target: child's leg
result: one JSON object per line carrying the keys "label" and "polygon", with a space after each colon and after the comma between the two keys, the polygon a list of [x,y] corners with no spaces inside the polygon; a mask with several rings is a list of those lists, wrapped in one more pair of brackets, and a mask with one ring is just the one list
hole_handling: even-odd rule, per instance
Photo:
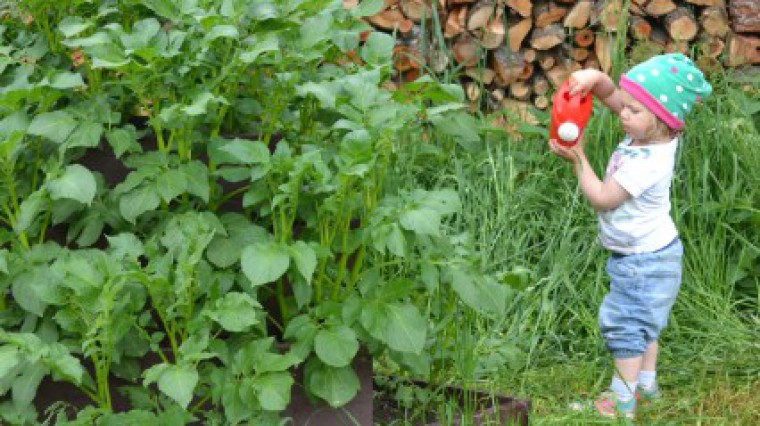
{"label": "child's leg", "polygon": [[647,349],[643,356],[643,359],[641,367],[641,371],[656,371],[656,365],[658,353],[659,346],[657,341],[652,341],[647,347]]}
{"label": "child's leg", "polygon": [[627,358],[615,358],[614,363],[616,373],[609,388],[616,394],[618,400],[627,401],[632,399],[637,386],[638,378],[642,366],[643,356],[638,356]]}
{"label": "child's leg", "polygon": [[636,392],[637,399],[643,402],[653,401],[660,398],[660,392],[656,380],[656,364],[658,352],[658,344],[656,340],[648,344],[647,349],[643,357],[642,368],[638,376],[638,388]]}
{"label": "child's leg", "polygon": [[614,363],[617,375],[626,382],[636,382],[638,378],[639,373],[642,369],[644,356],[636,356],[638,357],[624,358],[615,358]]}
{"label": "child's leg", "polygon": [[657,341],[652,341],[647,347],[647,349],[643,357],[641,369],[638,376],[638,384],[645,389],[650,389],[654,386],[656,378],[656,366],[658,351],[658,345]]}

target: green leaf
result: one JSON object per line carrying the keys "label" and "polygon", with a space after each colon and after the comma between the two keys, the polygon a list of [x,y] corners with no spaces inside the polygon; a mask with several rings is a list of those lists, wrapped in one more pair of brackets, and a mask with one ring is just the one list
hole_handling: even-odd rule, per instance
{"label": "green leaf", "polygon": [[18,349],[12,346],[7,345],[0,347],[0,380],[2,379],[11,371],[21,362],[21,358]]}
{"label": "green leaf", "polygon": [[385,252],[386,249],[396,256],[401,257],[405,257],[406,251],[406,241],[402,231],[396,222],[391,224],[382,224],[371,229],[372,239],[372,244],[375,249],[381,252]]}
{"label": "green leaf", "polygon": [[335,367],[341,367],[349,365],[358,351],[359,345],[356,335],[352,329],[344,325],[335,326],[327,329],[320,330],[315,337],[315,351],[318,357],[326,364]]}
{"label": "green leaf", "polygon": [[175,0],[141,0],[142,4],[151,9],[158,15],[169,19],[175,22],[179,22],[182,17],[182,10],[181,10],[183,3]]}
{"label": "green leaf", "polygon": [[117,68],[129,64],[130,60],[122,49],[118,46],[112,43],[107,43],[103,44],[98,44],[84,49],[92,58],[92,68],[96,69],[101,68]]}
{"label": "green leaf", "polygon": [[239,139],[235,139],[224,143],[219,148],[218,150],[230,155],[220,158],[220,163],[239,164],[255,164],[268,163],[270,158],[269,150],[263,142],[259,141],[254,141]]}
{"label": "green leaf", "polygon": [[275,242],[268,242],[266,243],[255,243],[245,248],[241,254],[241,265],[244,273],[254,286],[262,285],[273,281],[281,277],[288,269],[290,262],[290,258],[287,247]]}
{"label": "green leaf", "polygon": [[6,249],[0,249],[0,272],[7,274],[9,273],[7,261],[8,250]]}
{"label": "green leaf", "polygon": [[16,407],[24,407],[32,403],[36,395],[38,387],[45,375],[49,374],[49,369],[40,363],[33,363],[25,368],[21,374],[13,381],[12,390],[12,396],[13,402]]}
{"label": "green leaf", "polygon": [[309,245],[302,241],[298,241],[290,247],[290,251],[297,268],[302,277],[303,277],[309,285],[312,279],[313,274],[317,264],[317,260],[315,252]]}
{"label": "green leaf", "polygon": [[142,151],[142,147],[137,141],[137,136],[135,127],[131,124],[123,127],[110,130],[106,132],[106,137],[113,150],[116,157],[119,158],[126,152],[134,153],[138,153]]}
{"label": "green leaf", "polygon": [[75,36],[79,34],[92,26],[92,23],[86,21],[82,18],[77,16],[67,16],[61,20],[58,26],[58,30],[67,38]]}
{"label": "green leaf", "polygon": [[356,6],[350,10],[351,15],[355,17],[365,17],[374,15],[382,11],[384,6],[384,0],[363,0]]}
{"label": "green leaf", "polygon": [[67,148],[76,147],[87,147],[89,148],[98,146],[103,132],[103,127],[101,123],[87,122],[81,122],[67,140],[66,145]]}
{"label": "green leaf", "polygon": [[220,324],[225,330],[233,332],[240,332],[245,331],[259,322],[257,316],[256,308],[261,306],[252,297],[245,293],[231,292],[226,294],[220,299],[216,301],[214,310],[206,313],[208,316]]}
{"label": "green leaf", "polygon": [[506,309],[507,293],[506,287],[490,280],[475,272],[455,268],[452,272],[452,287],[464,303],[476,311],[484,314],[488,314],[494,316],[499,316],[503,315]]}
{"label": "green leaf", "polygon": [[151,185],[143,185],[122,196],[119,203],[120,212],[125,219],[130,223],[134,223],[137,217],[146,212],[155,210],[160,204],[161,199],[155,187]]}
{"label": "green leaf", "polygon": [[336,368],[318,362],[317,365],[308,372],[306,380],[308,388],[312,393],[326,401],[331,407],[339,407],[344,405],[353,399],[357,393],[360,387],[359,380],[351,366]]}
{"label": "green leaf", "polygon": [[156,183],[156,189],[163,200],[167,203],[182,194],[187,190],[187,181],[185,178],[185,173],[176,169],[169,169],[158,176]]}
{"label": "green leaf", "polygon": [[328,83],[322,83],[308,82],[302,85],[301,85],[296,88],[297,92],[300,96],[304,96],[312,94],[320,101],[324,107],[330,108],[334,108],[336,99],[335,89]]}
{"label": "green leaf", "polygon": [[51,352],[49,358],[49,365],[52,371],[69,381],[77,385],[80,385],[85,373],[84,368],[78,359],[71,355],[67,349],[61,344],[54,344],[51,348]]}
{"label": "green leaf", "polygon": [[392,349],[403,352],[411,352],[417,354],[421,353],[424,348],[428,326],[426,321],[419,312],[416,306],[409,304],[401,304],[396,303],[387,305],[387,343]]}
{"label": "green leaf", "polygon": [[236,39],[240,36],[236,26],[228,25],[224,25],[216,25],[205,35],[204,40],[209,41],[214,40],[218,38],[225,38]]}
{"label": "green leaf", "polygon": [[203,115],[208,113],[208,103],[221,103],[226,104],[227,102],[222,96],[215,96],[210,92],[206,91],[193,97],[193,102],[189,105],[181,107],[183,112],[190,116],[196,116]]}
{"label": "green leaf", "polygon": [[43,113],[34,117],[27,130],[28,134],[44,137],[56,143],[63,143],[77,126],[77,122],[71,115],[64,111],[52,111],[54,112]]}
{"label": "green leaf", "polygon": [[421,208],[404,212],[398,220],[403,228],[414,232],[418,234],[428,235],[432,235],[436,236],[440,235],[440,215],[435,211],[428,209]]}
{"label": "green leaf", "polygon": [[366,304],[362,310],[360,316],[360,320],[362,325],[370,334],[374,338],[383,342],[388,342],[389,338],[388,321],[389,315],[389,311],[386,303],[375,301]]}
{"label": "green leaf", "polygon": [[87,205],[91,204],[95,196],[97,188],[95,178],[91,171],[79,164],[73,164],[66,167],[62,175],[46,184],[52,200],[63,199],[71,199]]}
{"label": "green leaf", "polygon": [[159,390],[179,404],[183,408],[187,408],[192,399],[194,390],[198,382],[199,378],[197,370],[191,365],[170,365],[163,373],[158,380],[158,386]]}
{"label": "green leaf", "polygon": [[31,226],[35,219],[46,207],[49,201],[49,197],[46,188],[41,188],[28,196],[21,202],[19,215],[16,218],[16,222],[14,225],[14,231],[19,232],[25,231]]}
{"label": "green leaf", "polygon": [[324,13],[306,19],[300,29],[301,49],[308,49],[325,40],[328,40],[333,30],[333,18],[331,14]]}
{"label": "green leaf", "polygon": [[187,192],[198,197],[206,203],[209,201],[210,189],[208,178],[208,167],[197,159],[189,163],[181,165],[179,169],[184,173],[185,178],[187,181]]}
{"label": "green leaf", "polygon": [[10,138],[12,134],[19,132],[25,132],[30,124],[29,119],[25,111],[23,109],[13,113],[13,114],[7,116],[0,120],[0,140],[4,141],[2,145],[9,143],[5,140]]}
{"label": "green leaf", "polygon": [[360,43],[360,31],[353,30],[349,31],[345,30],[337,30],[332,32],[331,37],[334,44],[339,48],[341,52],[347,52],[358,48]]}
{"label": "green leaf", "polygon": [[391,64],[393,46],[395,46],[395,40],[391,35],[376,31],[370,32],[370,34],[361,51],[361,56],[368,64],[379,65]]}
{"label": "green leaf", "polygon": [[50,86],[57,89],[71,89],[84,86],[84,82],[80,73],[70,72],[61,71],[56,73],[51,77],[50,82]]}
{"label": "green leaf", "polygon": [[290,402],[291,390],[294,380],[291,374],[287,372],[274,372],[261,375],[257,377],[253,384],[259,402],[264,410],[275,411],[280,411],[285,409]]}
{"label": "green leaf", "polygon": [[241,53],[240,52],[239,60],[245,64],[251,64],[262,54],[266,52],[276,52],[280,50],[279,41],[276,36],[272,35],[262,39],[253,39],[253,45],[254,47]]}
{"label": "green leaf", "polygon": [[481,140],[479,135],[480,123],[474,116],[462,111],[437,117],[432,121],[437,130],[452,137],[454,141],[470,152],[474,152],[478,150]]}
{"label": "green leaf", "polygon": [[162,25],[154,18],[148,18],[136,22],[133,26],[131,34],[122,34],[120,38],[122,43],[126,49],[133,51],[150,46],[151,42],[156,35],[158,35]]}

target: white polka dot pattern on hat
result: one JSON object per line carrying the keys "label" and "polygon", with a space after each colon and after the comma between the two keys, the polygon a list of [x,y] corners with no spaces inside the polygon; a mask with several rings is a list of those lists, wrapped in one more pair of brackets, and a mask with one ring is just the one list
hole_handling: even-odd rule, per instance
{"label": "white polka dot pattern on hat", "polygon": [[[675,118],[679,121],[684,119],[692,108],[692,104],[700,101],[702,97],[710,94],[713,90],[700,71],[693,65],[693,61],[681,54],[665,54],[655,56],[635,66],[627,73],[626,77],[636,83],[649,97],[642,94],[641,100],[656,114],[664,115],[664,120],[675,129],[680,124],[667,121]],[[654,102],[650,108],[645,102]]]}

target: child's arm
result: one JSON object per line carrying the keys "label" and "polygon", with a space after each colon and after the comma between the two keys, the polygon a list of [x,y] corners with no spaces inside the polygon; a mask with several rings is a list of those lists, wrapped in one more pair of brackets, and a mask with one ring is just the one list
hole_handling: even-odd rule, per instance
{"label": "child's arm", "polygon": [[600,212],[614,209],[630,198],[630,194],[613,178],[609,177],[602,182],[591,167],[585,154],[584,149],[583,137],[581,137],[576,144],[568,148],[561,146],[554,140],[549,141],[550,149],[556,154],[561,156],[571,162],[578,177],[579,186],[584,195],[595,210]]}
{"label": "child's arm", "polygon": [[609,177],[601,181],[589,164],[585,154],[579,156],[578,160],[573,162],[574,169],[578,177],[579,187],[593,208],[599,212],[615,209],[628,199],[630,195],[614,178]]}
{"label": "child's arm", "polygon": [[623,100],[620,91],[609,76],[600,71],[591,69],[584,69],[572,73],[570,77],[569,92],[571,96],[580,93],[584,95],[591,92],[614,113],[618,116],[623,107]]}

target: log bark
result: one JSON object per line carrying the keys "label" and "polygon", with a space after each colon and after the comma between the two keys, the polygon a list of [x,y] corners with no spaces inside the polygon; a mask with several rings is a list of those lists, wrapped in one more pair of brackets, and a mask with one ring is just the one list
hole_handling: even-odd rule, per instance
{"label": "log bark", "polygon": [[598,21],[602,28],[608,32],[616,32],[618,28],[619,20],[622,14],[622,0],[607,0],[602,2],[597,3],[592,11],[592,20],[598,20]]}
{"label": "log bark", "polygon": [[730,29],[728,16],[724,7],[713,6],[703,9],[700,16],[700,24],[706,34],[713,36],[724,38],[728,33]]}
{"label": "log bark", "polygon": [[695,18],[691,11],[684,7],[678,7],[677,9],[665,16],[664,23],[669,34],[672,39],[678,41],[688,41],[693,39],[696,37],[699,27]]}
{"label": "log bark", "polygon": [[737,34],[733,34],[728,41],[728,52],[725,63],[729,66],[735,66],[749,64],[760,64],[760,37],[751,37]]}
{"label": "log bark", "polygon": [[521,81],[516,81],[509,86],[509,90],[512,97],[519,100],[528,100],[531,94],[531,87],[528,83]]}
{"label": "log bark", "polygon": [[698,57],[708,57],[717,59],[725,50],[725,44],[724,40],[716,36],[712,36],[704,33],[700,35],[696,45],[697,45]]}
{"label": "log bark", "polygon": [[596,37],[595,45],[595,49],[596,57],[601,67],[602,71],[609,74],[611,70],[612,66],[612,51],[611,53],[612,44],[609,36],[605,34],[601,34]]}
{"label": "log bark", "polygon": [[536,74],[533,78],[532,83],[532,88],[533,92],[537,95],[544,95],[548,93],[550,86],[548,81],[545,76],[540,74]]}
{"label": "log bark", "polygon": [[648,40],[651,36],[652,29],[652,25],[650,21],[643,17],[634,15],[630,17],[630,32],[633,37],[639,40]]}
{"label": "log bark", "polygon": [[585,28],[589,21],[593,5],[592,1],[583,0],[575,4],[565,17],[562,25],[567,28],[580,29]]}
{"label": "log bark", "polygon": [[[520,99],[524,105],[542,109],[550,106],[551,86],[558,87],[574,69],[592,68],[611,73],[617,48],[625,48],[621,55],[634,62],[665,52],[685,52],[706,72],[716,71],[718,67],[760,63],[760,0],[383,0],[383,9],[375,15],[361,19],[372,24],[374,29],[361,33],[360,40],[364,43],[372,30],[401,33],[393,50],[392,82],[399,85],[419,78],[423,72],[442,73],[453,67],[461,68],[462,83],[471,108],[491,110]],[[342,61],[349,67],[363,62],[355,50],[344,54]],[[443,26],[443,39],[430,32],[432,23],[428,18],[437,17]],[[367,0],[343,0],[343,7],[350,9]],[[617,32],[624,17],[628,26],[625,32]],[[628,37],[627,41],[616,42],[617,37]]]}
{"label": "log bark", "polygon": [[399,4],[402,11],[407,18],[417,23],[421,22],[423,18],[429,20],[432,16],[433,10],[431,0],[400,0]]}
{"label": "log bark", "polygon": [[568,67],[562,63],[559,63],[549,70],[547,70],[545,74],[551,83],[557,88],[569,77],[570,71]]}
{"label": "log bark", "polygon": [[467,8],[463,6],[461,7],[456,7],[451,9],[446,19],[444,27],[444,38],[450,39],[458,36],[464,31],[466,22]]}
{"label": "log bark", "polygon": [[732,19],[732,27],[735,32],[741,33],[746,32],[755,33],[760,32],[760,1],[756,0],[730,0],[729,12]]}
{"label": "log bark", "polygon": [[505,29],[503,21],[501,18],[497,17],[487,24],[485,28],[482,29],[480,39],[484,48],[489,49],[495,49],[503,43],[505,38]]}
{"label": "log bark", "polygon": [[688,3],[700,6],[725,6],[725,1],[723,0],[684,0]]}
{"label": "log bark", "polygon": [[548,108],[549,104],[549,97],[545,95],[537,95],[534,99],[533,103],[535,107],[539,109],[540,110],[544,110]]}
{"label": "log bark", "polygon": [[473,31],[482,28],[484,28],[495,15],[495,4],[490,1],[481,1],[470,8],[468,15],[466,28],[470,31]]}
{"label": "log bark", "polygon": [[531,47],[540,50],[547,50],[562,43],[566,37],[562,26],[558,24],[552,24],[544,28],[538,28],[533,31],[530,40]]}
{"label": "log bark", "polygon": [[510,23],[508,31],[508,41],[510,50],[513,52],[519,51],[525,39],[532,28],[533,24],[532,20],[528,18],[525,18],[514,24]]}
{"label": "log bark", "polygon": [[579,31],[575,32],[574,38],[574,42],[576,46],[583,47],[590,47],[594,43],[595,37],[594,33],[591,29],[587,28]]}
{"label": "log bark", "polygon": [[676,4],[671,0],[650,0],[646,5],[644,9],[646,13],[650,16],[656,17],[663,16],[671,12],[677,8]]}
{"label": "log bark", "polygon": [[559,21],[568,13],[568,8],[560,6],[552,0],[538,0],[533,7],[533,17],[534,23],[537,28],[542,28]]}
{"label": "log bark", "polygon": [[465,69],[465,75],[466,75],[475,81],[481,82],[485,85],[490,85],[494,80],[495,76],[495,72],[492,68],[478,67],[469,67]]}
{"label": "log bark", "polygon": [[479,61],[481,54],[481,50],[478,42],[466,32],[464,32],[460,34],[452,47],[452,51],[455,61],[459,64],[463,64],[466,66],[474,66]]}
{"label": "log bark", "polygon": [[525,18],[530,17],[532,10],[533,6],[532,4],[532,0],[505,0],[505,4],[509,7],[515,11],[521,16]]}
{"label": "log bark", "polygon": [[495,72],[496,82],[502,86],[507,86],[517,80],[523,69],[524,60],[521,55],[510,51],[504,47],[502,47],[492,51],[491,67]]}

